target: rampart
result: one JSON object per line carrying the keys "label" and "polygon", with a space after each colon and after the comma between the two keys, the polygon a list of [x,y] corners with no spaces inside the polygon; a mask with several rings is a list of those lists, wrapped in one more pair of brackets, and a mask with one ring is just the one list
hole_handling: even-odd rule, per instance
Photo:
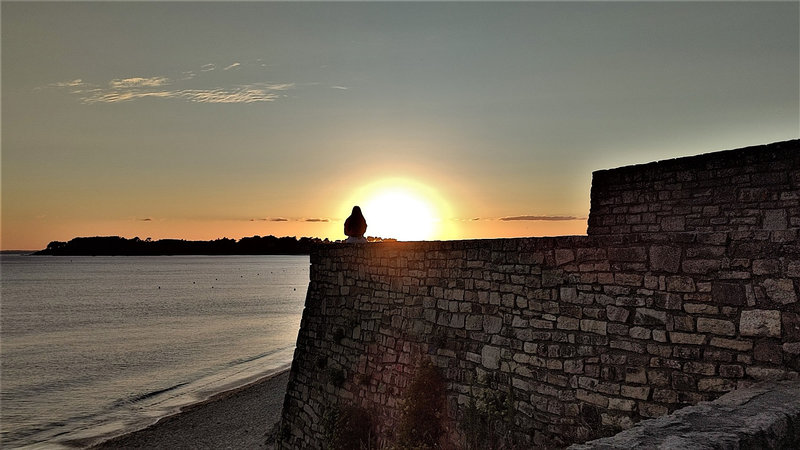
{"label": "rampart", "polygon": [[[318,246],[311,255],[311,278],[282,416],[281,441],[283,448],[344,447],[342,433],[368,435],[378,447],[404,439],[422,403],[441,404],[431,417],[443,448],[559,447],[617,433],[642,419],[661,416],[758,381],[796,377],[800,368],[800,244],[800,140],[771,145],[595,173],[588,236]],[[433,365],[440,379],[420,380],[427,362]],[[409,396],[421,384],[428,384],[425,398]]]}

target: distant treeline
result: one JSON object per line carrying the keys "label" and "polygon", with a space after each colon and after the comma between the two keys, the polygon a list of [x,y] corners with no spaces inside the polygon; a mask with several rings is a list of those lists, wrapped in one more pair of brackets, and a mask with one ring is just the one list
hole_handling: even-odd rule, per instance
{"label": "distant treeline", "polygon": [[137,237],[130,239],[117,236],[109,237],[83,237],[75,238],[67,242],[53,241],[43,250],[33,254],[38,255],[91,256],[140,255],[242,255],[265,254],[292,255],[309,254],[311,247],[315,245],[329,243],[328,239],[311,238],[303,237],[299,239],[292,237],[257,236],[243,238],[239,240],[224,238],[211,241],[192,241],[172,239],[154,240],[148,239],[142,240]]}

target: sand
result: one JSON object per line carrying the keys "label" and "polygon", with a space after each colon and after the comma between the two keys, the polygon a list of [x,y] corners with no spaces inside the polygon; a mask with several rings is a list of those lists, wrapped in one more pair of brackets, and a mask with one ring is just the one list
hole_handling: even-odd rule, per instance
{"label": "sand", "polygon": [[221,393],[204,402],[183,408],[180,413],[162,419],[152,426],[101,443],[91,448],[96,449],[144,448],[151,449],[262,449],[272,448],[266,443],[268,433],[279,420],[289,374],[287,370],[238,389]]}

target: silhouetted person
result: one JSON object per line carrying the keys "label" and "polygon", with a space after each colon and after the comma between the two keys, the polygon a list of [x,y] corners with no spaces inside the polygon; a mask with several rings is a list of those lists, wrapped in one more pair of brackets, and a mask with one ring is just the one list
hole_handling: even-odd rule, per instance
{"label": "silhouetted person", "polygon": [[345,242],[350,243],[363,243],[368,242],[364,236],[367,228],[367,224],[359,206],[354,206],[351,215],[346,220],[344,224],[344,232],[348,237]]}

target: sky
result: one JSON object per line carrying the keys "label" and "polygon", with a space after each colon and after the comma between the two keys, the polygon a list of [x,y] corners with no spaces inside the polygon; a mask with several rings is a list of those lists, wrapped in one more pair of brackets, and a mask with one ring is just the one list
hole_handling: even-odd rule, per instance
{"label": "sky", "polygon": [[263,235],[343,238],[342,226],[353,205],[361,205],[369,225],[367,235],[408,239],[457,239],[586,234],[591,171],[800,138],[800,4],[796,2],[398,2],[298,2],[91,2],[1,2],[2,23],[2,205],[0,249],[41,249],[51,241],[98,235],[150,238],[209,239]]}

